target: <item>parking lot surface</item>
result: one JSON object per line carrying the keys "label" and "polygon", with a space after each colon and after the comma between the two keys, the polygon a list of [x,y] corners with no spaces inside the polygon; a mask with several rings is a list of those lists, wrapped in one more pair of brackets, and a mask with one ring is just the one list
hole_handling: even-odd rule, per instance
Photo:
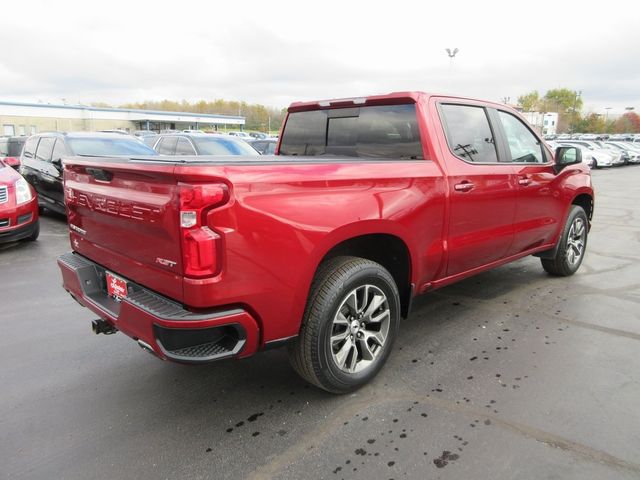
{"label": "parking lot surface", "polygon": [[383,371],[371,384],[349,396],[333,396],[304,384],[289,367],[284,350],[269,351],[246,360],[222,362],[201,368],[164,363],[146,353],[125,335],[95,336],[90,329],[91,312],[78,306],[62,288],[55,256],[70,250],[64,217],[44,216],[39,241],[0,246],[0,477],[14,479],[111,479],[118,478],[217,479],[254,478],[399,479],[403,478],[482,479],[640,479],[640,354],[640,168],[632,166],[594,172],[596,211],[585,261],[575,277],[554,279],[544,273],[537,258],[527,258],[419,298],[409,319],[403,322],[395,349]]}

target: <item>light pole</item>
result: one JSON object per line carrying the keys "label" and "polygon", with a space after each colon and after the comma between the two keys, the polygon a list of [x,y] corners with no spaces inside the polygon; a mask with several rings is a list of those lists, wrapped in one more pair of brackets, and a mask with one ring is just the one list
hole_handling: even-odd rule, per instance
{"label": "light pole", "polygon": [[451,72],[453,61],[453,60],[458,52],[459,52],[459,49],[458,48],[454,48],[452,51],[450,48],[446,48],[445,50],[450,60],[449,65],[449,72]]}
{"label": "light pole", "polygon": [[609,110],[613,109],[611,108],[613,107],[605,107],[606,112],[605,117],[605,133],[607,133],[609,129],[608,126],[608,118]]}
{"label": "light pole", "polygon": [[571,134],[575,133],[576,114],[577,108],[577,102],[580,97],[582,92],[580,91],[579,91],[575,93],[573,109]]}

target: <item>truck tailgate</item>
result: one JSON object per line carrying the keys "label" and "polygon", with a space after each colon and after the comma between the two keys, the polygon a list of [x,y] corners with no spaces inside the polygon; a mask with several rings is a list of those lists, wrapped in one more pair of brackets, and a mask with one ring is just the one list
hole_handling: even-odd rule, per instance
{"label": "truck tailgate", "polygon": [[117,274],[177,300],[182,302],[182,261],[179,222],[179,196],[177,183],[173,175],[174,163],[166,161],[138,162],[133,159],[93,158],[74,157],[65,160],[64,174],[65,182],[65,195],[72,248],[76,251]]}

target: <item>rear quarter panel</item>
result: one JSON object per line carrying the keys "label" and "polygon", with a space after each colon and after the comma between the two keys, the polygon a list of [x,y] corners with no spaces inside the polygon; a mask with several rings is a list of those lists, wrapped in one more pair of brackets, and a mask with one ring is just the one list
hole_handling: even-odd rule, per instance
{"label": "rear quarter panel", "polygon": [[298,332],[311,282],[318,265],[329,250],[345,240],[371,233],[385,233],[401,238],[411,253],[411,278],[417,284],[422,278],[434,276],[441,264],[444,220],[444,182],[438,166],[430,160],[396,161],[364,161],[354,159],[346,162],[290,163],[216,167],[176,167],[175,173],[180,181],[225,181],[231,190],[231,203],[208,213],[209,227],[223,234],[224,262],[221,274],[214,278],[202,281],[184,280],[184,300],[187,305],[203,308],[219,304],[239,304],[252,311],[262,324],[263,342],[294,335]]}

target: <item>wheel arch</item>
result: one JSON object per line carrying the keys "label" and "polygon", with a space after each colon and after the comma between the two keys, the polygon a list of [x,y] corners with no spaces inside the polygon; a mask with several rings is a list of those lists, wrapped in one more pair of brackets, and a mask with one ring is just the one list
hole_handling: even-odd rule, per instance
{"label": "wheel arch", "polygon": [[316,267],[316,271],[324,262],[338,256],[348,255],[367,259],[382,265],[393,277],[399,292],[401,307],[401,315],[404,319],[408,316],[413,290],[411,279],[412,268],[411,263],[411,257],[408,246],[400,237],[386,233],[369,233],[346,239],[332,247],[321,259]]}

